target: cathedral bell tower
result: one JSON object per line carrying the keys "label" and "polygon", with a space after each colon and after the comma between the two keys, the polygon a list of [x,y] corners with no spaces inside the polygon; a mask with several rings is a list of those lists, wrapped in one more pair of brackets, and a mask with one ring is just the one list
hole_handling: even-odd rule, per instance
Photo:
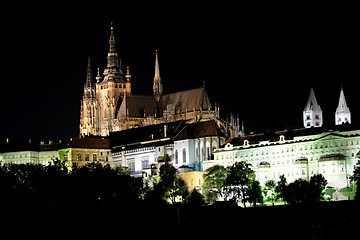
{"label": "cathedral bell tower", "polygon": [[98,135],[105,136],[109,135],[110,132],[119,130],[119,124],[117,118],[117,113],[118,107],[121,103],[125,95],[131,95],[131,76],[128,67],[125,75],[123,69],[122,62],[116,50],[116,44],[113,23],[111,23],[109,43],[109,50],[107,56],[107,66],[103,73],[103,80],[98,72],[96,87],[96,99],[99,105],[98,110]]}
{"label": "cathedral bell tower", "polygon": [[96,119],[96,93],[94,85],[91,67],[90,56],[88,59],[87,74],[86,81],[84,87],[83,97],[81,102],[80,121],[80,134],[83,135],[97,135],[96,124],[97,124]]}
{"label": "cathedral bell tower", "polygon": [[154,97],[156,101],[156,102],[160,102],[159,101],[161,97],[163,92],[163,88],[161,80],[159,67],[158,58],[158,53],[156,49],[155,69],[155,72],[153,85],[153,89]]}

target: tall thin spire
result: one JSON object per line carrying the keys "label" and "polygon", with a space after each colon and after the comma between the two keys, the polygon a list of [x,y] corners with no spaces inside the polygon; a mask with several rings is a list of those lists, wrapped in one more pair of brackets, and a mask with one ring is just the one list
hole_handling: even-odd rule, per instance
{"label": "tall thin spire", "polygon": [[94,86],[93,85],[93,78],[91,68],[91,61],[89,56],[88,59],[87,74],[85,86],[88,87]]}
{"label": "tall thin spire", "polygon": [[160,99],[163,92],[163,88],[160,75],[159,65],[158,58],[158,53],[156,49],[155,67],[155,71],[153,87],[153,91],[155,99],[158,102]]}
{"label": "tall thin spire", "polygon": [[113,22],[111,22],[111,27],[109,43],[109,50],[107,59],[108,61],[107,63],[107,67],[118,67],[119,59],[118,60],[118,55],[116,52],[116,43],[114,33]]}
{"label": "tall thin spire", "polygon": [[107,57],[107,66],[103,73],[104,77],[104,82],[109,81],[121,82],[125,82],[125,80],[120,61],[118,54],[116,51],[116,44],[114,32],[113,22],[111,22],[110,34],[109,43],[109,51]]}
{"label": "tall thin spire", "polygon": [[338,106],[336,110],[335,117],[335,124],[338,125],[339,125],[346,122],[351,123],[351,114],[350,110],[347,105],[345,98],[344,92],[342,86],[341,87],[341,88],[339,100]]}
{"label": "tall thin spire", "polygon": [[109,45],[109,52],[116,52],[116,43],[114,34],[113,21],[111,21],[110,34]]}

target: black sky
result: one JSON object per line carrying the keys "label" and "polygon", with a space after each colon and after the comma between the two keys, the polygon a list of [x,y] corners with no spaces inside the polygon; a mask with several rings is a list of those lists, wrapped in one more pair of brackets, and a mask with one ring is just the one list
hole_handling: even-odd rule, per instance
{"label": "black sky", "polygon": [[323,111],[325,124],[333,124],[341,85],[344,89],[346,99],[352,113],[352,122],[359,122],[360,116],[358,104],[359,55],[358,18],[352,11],[338,9],[335,5],[331,10],[322,7],[314,9],[290,7],[285,10],[273,6],[269,8],[239,8],[229,6],[219,9],[205,10],[201,8],[189,10],[185,7],[158,11],[144,9],[128,11],[123,9],[117,13],[105,15],[94,12],[86,14],[68,13],[45,14],[41,12],[17,14],[3,22],[2,35],[4,41],[2,55],[5,60],[4,69],[1,74],[2,90],[0,96],[1,122],[0,138],[31,138],[39,140],[67,139],[78,135],[80,101],[86,76],[87,56],[91,57],[94,77],[98,66],[103,71],[105,67],[111,21],[113,19],[118,52],[124,64],[131,67],[133,94],[152,94],[152,84],[154,72],[155,48],[159,53],[160,70],[165,93],[200,87],[205,80],[207,90],[212,102],[220,102],[222,113],[238,113],[245,126],[245,132],[261,132],[268,129],[277,130],[302,127],[302,114],[311,86]]}

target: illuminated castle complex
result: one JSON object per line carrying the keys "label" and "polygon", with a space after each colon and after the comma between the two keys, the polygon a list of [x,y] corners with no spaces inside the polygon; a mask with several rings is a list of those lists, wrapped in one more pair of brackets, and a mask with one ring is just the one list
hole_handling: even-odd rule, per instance
{"label": "illuminated castle complex", "polygon": [[119,131],[144,126],[170,122],[178,120],[184,120],[189,123],[209,120],[214,119],[223,131],[229,133],[230,136],[234,136],[239,130],[239,121],[232,118],[230,123],[220,120],[219,106],[212,107],[209,97],[204,87],[183,91],[168,94],[164,94],[160,73],[158,54],[156,50],[155,65],[155,71],[153,83],[153,95],[148,96],[140,95],[133,95],[131,87],[131,77],[128,66],[125,73],[123,70],[122,64],[117,52],[113,26],[111,26],[111,30],[109,44],[109,51],[107,57],[107,65],[102,77],[99,69],[94,83],[91,67],[90,58],[88,62],[87,74],[81,106],[80,119],[80,135],[94,135],[107,136],[111,132]]}
{"label": "illuminated castle complex", "polygon": [[241,137],[230,138],[223,147],[214,150],[214,159],[203,161],[203,169],[205,170],[217,164],[227,167],[238,161],[245,161],[251,164],[257,178],[264,187],[267,180],[279,181],[281,174],[286,177],[288,182],[292,182],[299,178],[308,180],[315,174],[321,173],[328,181],[328,186],[339,189],[349,186],[350,182],[350,177],[353,173],[354,166],[360,158],[360,131],[359,126],[355,124],[351,124],[351,114],[346,102],[343,89],[341,89],[338,105],[335,114],[335,126],[323,126],[323,118],[322,111],[315,97],[314,90],[311,88],[308,100],[303,112],[304,128],[257,134],[253,134]]}

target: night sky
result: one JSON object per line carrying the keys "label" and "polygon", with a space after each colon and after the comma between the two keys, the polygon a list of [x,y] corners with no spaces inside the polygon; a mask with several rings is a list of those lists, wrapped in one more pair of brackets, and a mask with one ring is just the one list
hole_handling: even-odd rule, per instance
{"label": "night sky", "polygon": [[110,23],[113,19],[117,49],[124,67],[129,64],[133,94],[144,94],[151,95],[154,72],[155,49],[158,49],[160,70],[165,93],[201,87],[204,80],[211,102],[220,102],[223,117],[232,112],[239,115],[240,120],[244,121],[246,133],[302,127],[302,111],[306,104],[310,88],[314,88],[316,97],[323,111],[324,124],[332,124],[342,84],[346,99],[352,113],[352,122],[360,122],[360,113],[358,105],[359,53],[358,19],[353,13],[336,9],[317,8],[312,10],[290,8],[286,11],[263,8],[238,8],[230,6],[220,9],[204,10],[200,8],[193,10],[172,8],[161,13],[150,11],[127,11],[123,9],[117,14],[103,15],[99,13],[80,14],[29,12],[14,16],[3,23],[2,34],[3,38],[2,57],[5,61],[2,66],[0,103],[1,115],[0,138],[47,140],[66,140],[79,134],[80,102],[86,77],[87,57],[91,57],[94,78],[98,67],[104,72],[109,45]]}

